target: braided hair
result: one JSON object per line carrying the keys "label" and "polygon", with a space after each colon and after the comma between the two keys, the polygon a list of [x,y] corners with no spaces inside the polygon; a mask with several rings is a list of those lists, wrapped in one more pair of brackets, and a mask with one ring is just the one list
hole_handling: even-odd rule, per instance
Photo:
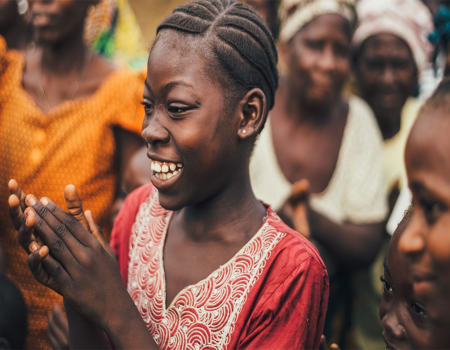
{"label": "braided hair", "polygon": [[204,38],[210,45],[211,52],[218,66],[225,74],[225,80],[221,84],[228,90],[232,89],[237,98],[243,98],[242,94],[253,88],[260,88],[266,96],[268,110],[272,109],[278,82],[277,62],[278,58],[274,40],[264,21],[249,6],[230,0],[197,0],[179,7],[157,28],[157,34],[166,29],[170,29],[184,33]]}

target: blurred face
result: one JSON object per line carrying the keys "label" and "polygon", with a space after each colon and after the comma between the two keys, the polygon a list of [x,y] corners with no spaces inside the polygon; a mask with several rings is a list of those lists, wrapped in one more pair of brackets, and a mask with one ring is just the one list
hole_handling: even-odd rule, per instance
{"label": "blurred face", "polygon": [[405,255],[401,254],[398,248],[398,242],[400,234],[396,232],[391,241],[387,258],[385,264],[384,275],[381,279],[383,283],[383,294],[380,309],[380,317],[383,328],[383,337],[385,341],[387,349],[444,349],[449,345],[442,341],[442,335],[446,334],[446,329],[433,326],[427,314],[426,307],[416,299],[413,289],[413,281],[409,274],[408,267],[408,262]]}
{"label": "blurred face", "polygon": [[15,0],[0,0],[0,33],[1,33],[7,30],[13,26],[18,19],[19,15],[18,14],[17,1]]}
{"label": "blurred face", "polygon": [[289,70],[288,78],[293,89],[298,92],[302,99],[307,103],[316,106],[327,106],[334,102],[340,95],[344,84],[347,78],[349,71],[350,27],[348,21],[339,15],[329,14],[317,17],[301,29],[287,45],[286,58]]}
{"label": "blurred face", "polygon": [[207,67],[208,59],[199,47],[198,39],[187,38],[171,31],[167,33],[163,31],[157,40],[151,52],[148,63],[148,72],[144,94],[145,118],[143,124],[143,136],[148,145],[148,156],[152,161],[152,182],[159,192],[159,199],[162,206],[173,211],[191,205],[195,205],[221,193],[225,187],[232,182],[244,164],[241,151],[238,147],[238,134],[239,124],[237,115],[225,112],[224,92],[220,84],[209,76]]}
{"label": "blurred face", "polygon": [[99,1],[89,0],[85,1],[73,0],[31,0],[30,7],[32,18],[32,23],[35,39],[39,44],[57,44],[76,32],[83,32],[84,28],[84,22],[87,14],[87,10],[90,5],[94,5]]}
{"label": "blurred face", "polygon": [[[416,123],[413,128],[408,141],[405,154],[405,159],[410,187],[412,191],[415,211],[410,224],[401,238],[399,245],[401,251],[408,256],[410,264],[410,274],[414,282],[414,291],[423,303],[427,303],[427,310],[430,317],[436,324],[450,327],[450,266],[450,237],[449,233],[450,221],[450,159],[449,155],[450,143],[450,119],[447,111],[427,108],[421,112]],[[447,334],[447,344],[450,344],[450,334]]]}
{"label": "blurred face", "polygon": [[357,58],[356,73],[359,86],[363,97],[373,110],[378,120],[383,119],[398,118],[407,99],[411,94],[417,82],[417,71],[411,51],[406,43],[395,35],[389,34],[379,34],[368,38],[362,44]]}

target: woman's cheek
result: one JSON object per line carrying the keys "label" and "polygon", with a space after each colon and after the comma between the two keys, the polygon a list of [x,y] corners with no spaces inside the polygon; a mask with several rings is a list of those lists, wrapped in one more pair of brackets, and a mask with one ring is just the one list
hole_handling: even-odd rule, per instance
{"label": "woman's cheek", "polygon": [[[449,213],[445,213],[443,217],[435,223],[434,227],[430,231],[427,238],[428,248],[432,258],[442,271],[443,269],[442,273],[450,272],[450,211]],[[449,287],[450,285],[450,279],[448,279]]]}

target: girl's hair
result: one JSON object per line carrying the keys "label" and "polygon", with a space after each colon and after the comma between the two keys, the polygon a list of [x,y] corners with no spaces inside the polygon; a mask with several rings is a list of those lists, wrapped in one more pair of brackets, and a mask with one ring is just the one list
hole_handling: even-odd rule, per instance
{"label": "girl's hair", "polygon": [[196,36],[200,36],[207,39],[210,45],[212,55],[218,65],[226,74],[227,81],[222,81],[222,85],[229,91],[233,91],[233,97],[242,99],[242,94],[253,88],[260,88],[264,93],[267,100],[268,110],[273,109],[275,93],[278,86],[277,53],[273,37],[263,20],[249,6],[230,0],[198,0],[179,7],[156,29],[158,34],[166,28]]}

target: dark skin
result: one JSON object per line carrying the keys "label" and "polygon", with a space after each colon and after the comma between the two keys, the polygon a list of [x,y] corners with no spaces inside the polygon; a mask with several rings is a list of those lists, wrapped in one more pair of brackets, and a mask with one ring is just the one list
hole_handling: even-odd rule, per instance
{"label": "dark skin", "polygon": [[[342,89],[349,72],[350,28],[349,23],[339,15],[320,15],[300,30],[292,40],[281,48],[281,53],[288,66],[290,74],[282,82],[276,98],[274,110],[271,114],[271,122],[275,149],[280,167],[287,179],[292,183],[306,178],[309,182],[310,193],[320,193],[326,189],[334,172],[337,161],[348,114],[348,103],[342,96]],[[331,250],[342,266],[355,268],[369,265],[376,253],[382,235],[381,224],[365,225],[337,224],[309,208],[308,213],[311,235]],[[292,205],[288,203],[283,210],[284,217],[288,223],[293,212]]]}
{"label": "dark skin", "polygon": [[[160,180],[154,174],[151,181],[158,190],[161,206],[174,211],[167,234],[164,255],[167,288],[166,305],[169,305],[179,291],[188,285],[197,283],[235,255],[261,227],[267,209],[255,198],[251,189],[248,165],[253,144],[266,116],[266,97],[258,88],[250,89],[232,109],[225,108],[224,88],[208,75],[210,57],[201,49],[202,39],[184,36],[172,31],[166,31],[159,35],[150,55],[144,97],[146,115],[143,125],[143,136],[148,146],[148,154],[153,160],[181,162],[184,170],[170,180]],[[11,217],[19,232],[19,241],[30,254],[29,265],[38,281],[63,294],[69,320],[71,348],[105,348],[103,330],[107,333],[116,348],[156,348],[152,338],[124,286],[112,251],[99,234],[90,212],[86,213],[86,220],[80,216],[75,221],[46,198],[40,202],[28,195],[25,203],[33,208],[26,209],[27,220],[23,223],[19,198],[25,197],[13,182],[9,187],[14,194],[10,197]],[[76,206],[78,213],[83,213],[80,202],[73,187],[68,186],[65,193],[71,212]],[[33,227],[46,245],[40,248],[31,235]],[[58,227],[65,232],[58,241]],[[105,290],[111,291],[105,296]],[[120,307],[111,308],[113,304]],[[89,223],[83,225],[79,221]]]}
{"label": "dark skin", "polygon": [[[450,271],[450,255],[448,229],[450,222],[450,182],[447,175],[450,170],[450,160],[448,153],[450,142],[448,135],[450,128],[448,113],[444,106],[440,108],[429,106],[421,112],[412,130],[406,147],[405,158],[410,190],[413,194],[413,202],[415,209],[411,222],[401,239],[399,245],[399,250],[408,256],[410,267],[410,274],[414,282],[414,291],[423,302],[427,304],[427,311],[433,323],[448,328],[450,324],[450,302],[448,298],[450,287],[449,279]],[[450,344],[450,336],[447,332],[446,344]]]}
{"label": "dark skin", "polygon": [[358,85],[362,96],[370,106],[374,112],[384,139],[386,140],[391,138],[399,132],[401,125],[401,112],[408,97],[412,94],[418,78],[417,70],[412,53],[408,45],[400,38],[392,34],[383,33],[372,36],[365,40],[362,44],[357,55],[355,66],[355,71]]}
{"label": "dark skin", "polygon": [[442,5],[448,5],[448,1],[446,0],[422,0],[423,3],[429,8],[431,13],[435,13],[439,8]]}
{"label": "dark skin", "polygon": [[447,329],[433,325],[429,318],[426,310],[426,306],[419,301],[414,293],[413,285],[413,281],[409,273],[408,259],[399,250],[398,244],[402,233],[405,229],[407,222],[402,221],[393,236],[385,263],[384,275],[381,279],[383,283],[383,294],[380,309],[380,317],[383,328],[383,337],[386,343],[386,349],[444,349],[448,347],[448,343],[443,342]]}
{"label": "dark skin", "polygon": [[18,11],[17,1],[5,0],[0,0],[0,34],[5,40],[9,49],[22,50],[22,51],[26,49],[26,47],[30,40],[30,32],[29,27],[26,23],[24,19],[22,19]]}
{"label": "dark skin", "polygon": [[[33,55],[27,56],[23,79],[23,86],[35,103],[44,112],[48,112],[51,108],[56,108],[65,102],[70,89],[73,88],[73,83],[79,79],[80,70],[86,63],[86,56],[89,49],[84,42],[83,35],[85,20],[89,6],[97,4],[96,0],[83,1],[69,0],[48,1],[34,0],[30,4],[33,29],[36,43],[42,48]],[[142,140],[136,135],[120,128],[115,128],[114,133],[118,155],[118,170],[119,178],[117,192],[120,187],[127,189],[129,184],[129,180],[126,175],[130,160],[137,151],[143,148]],[[85,75],[79,83],[79,88],[72,100],[82,100],[92,96],[114,70],[113,66],[99,55],[93,54]],[[41,81],[45,93],[46,99],[37,95]],[[141,184],[148,183],[148,177]]]}

